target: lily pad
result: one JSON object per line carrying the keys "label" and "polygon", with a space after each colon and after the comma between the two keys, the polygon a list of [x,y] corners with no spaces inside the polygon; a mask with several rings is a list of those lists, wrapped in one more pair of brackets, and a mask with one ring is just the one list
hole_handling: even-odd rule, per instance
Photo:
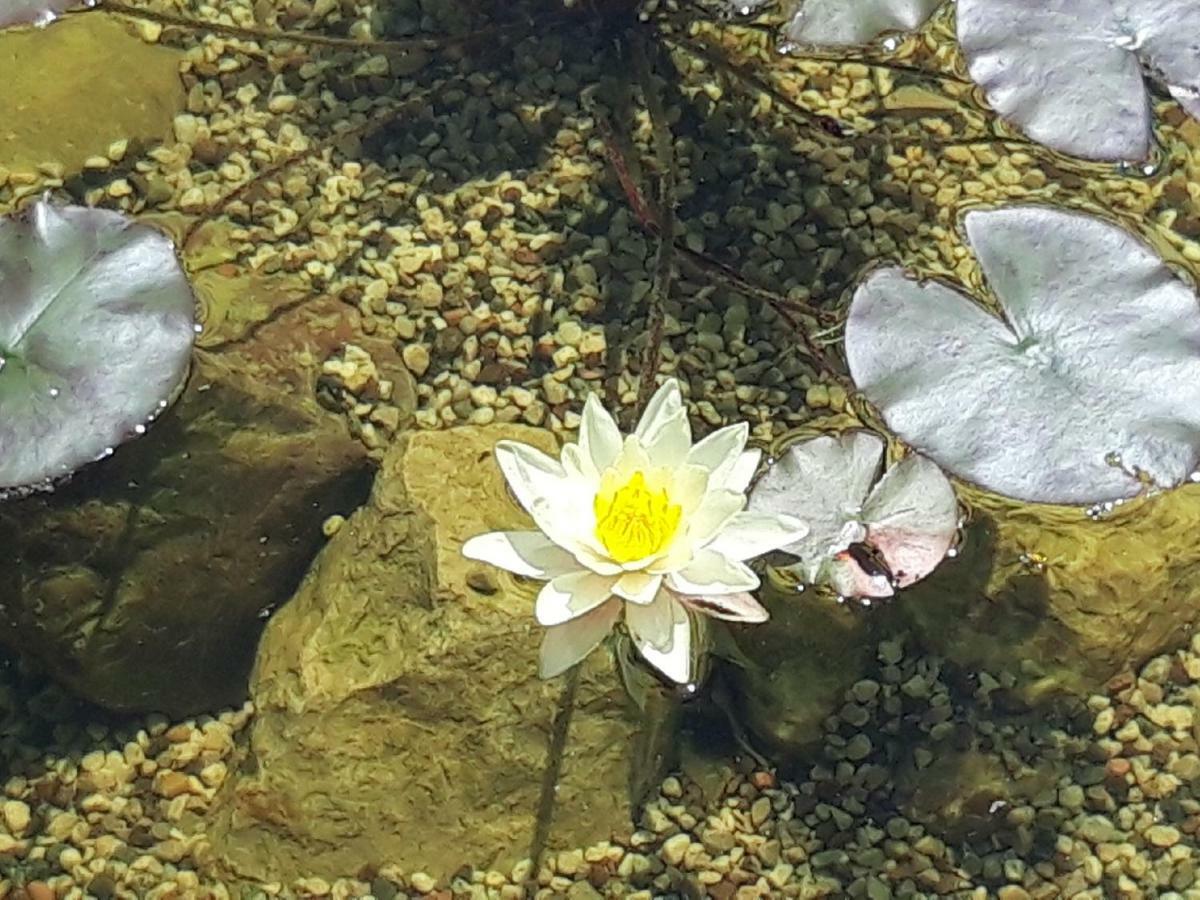
{"label": "lily pad", "polygon": [[802,0],[790,16],[783,30],[785,38],[796,43],[833,46],[856,45],[870,42],[884,33],[911,31],[919,28],[941,4],[942,0]]}
{"label": "lily pad", "polygon": [[79,6],[94,7],[99,0],[61,0],[4,0],[0,5],[0,28],[22,25],[33,25],[41,27],[50,24],[62,13],[71,8]]}
{"label": "lily pad", "polygon": [[1004,316],[995,316],[958,289],[936,281],[922,281],[895,267],[876,269],[856,288],[846,327],[846,352],[853,379],[898,435],[952,473],[992,491],[1025,501],[1088,504],[1134,496],[1150,484],[1166,488],[1184,481],[1200,462],[1200,299],[1146,244],[1117,226],[1091,215],[1034,205],[968,212],[964,230]]}
{"label": "lily pad", "polygon": [[194,333],[194,298],[171,241],[158,231],[112,211],[37,203],[21,214],[0,221],[0,493],[47,484],[111,452],[113,448],[138,433],[174,399],[187,376]]}
{"label": "lily pad", "polygon": [[801,509],[811,530],[801,539],[782,549],[801,559],[792,569],[808,584],[828,584],[844,597],[885,598],[927,576],[947,554],[957,530],[957,503],[951,483],[932,461],[913,453],[883,472],[885,441],[871,432],[853,431],[838,436],[826,435],[792,445],[755,485],[748,507],[755,512],[777,514]]}
{"label": "lily pad", "polygon": [[1132,4],[1123,0],[1053,0],[1031,3],[1026,0],[958,0],[957,33],[972,79],[982,87],[991,105],[1033,139],[1061,152],[1096,160],[1140,160],[1148,157],[1152,143],[1152,115],[1143,71],[1159,79],[1192,115],[1200,111],[1200,4],[1192,0],[1157,0]]}

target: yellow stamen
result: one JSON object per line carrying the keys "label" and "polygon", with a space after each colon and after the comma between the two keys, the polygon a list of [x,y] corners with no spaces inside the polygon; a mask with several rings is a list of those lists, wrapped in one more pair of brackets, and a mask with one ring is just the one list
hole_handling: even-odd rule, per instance
{"label": "yellow stamen", "polygon": [[647,485],[645,475],[640,469],[634,473],[625,484],[614,490],[610,487],[602,487],[595,497],[594,506],[597,538],[617,563],[625,563],[651,556],[664,549],[676,532],[680,521],[682,510],[679,505],[671,504],[667,490],[652,491]]}

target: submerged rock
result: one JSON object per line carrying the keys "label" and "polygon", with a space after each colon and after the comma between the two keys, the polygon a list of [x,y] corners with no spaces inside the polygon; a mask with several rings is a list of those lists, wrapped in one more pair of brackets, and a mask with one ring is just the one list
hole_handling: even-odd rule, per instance
{"label": "submerged rock", "polygon": [[737,697],[738,714],[772,757],[781,761],[819,746],[824,736],[824,721],[843,705],[845,694],[874,666],[875,644],[890,632],[886,625],[893,618],[881,610],[854,608],[850,603],[839,603],[828,592],[819,590],[786,593],[769,585],[761,597],[772,618],[761,626],[730,629],[737,646],[735,665],[729,665],[726,675]]}
{"label": "submerged rock", "polygon": [[[515,425],[410,433],[385,457],[370,502],[351,516],[326,547],[296,596],[272,620],[263,636],[251,685],[256,712],[242,775],[227,788],[210,835],[218,861],[232,876],[263,881],[288,880],[302,873],[330,876],[388,862],[441,877],[474,860],[502,870],[528,854],[534,840],[556,710],[565,680],[540,681],[536,672],[540,633],[532,614],[535,586],[461,556],[462,541],[481,532],[530,527],[527,517],[510,499],[491,452],[497,439],[517,439],[551,451],[555,440],[549,433]],[[632,762],[640,729],[609,653],[596,651],[583,666],[556,792],[550,847],[576,847],[630,828]]]}
{"label": "submerged rock", "polygon": [[51,159],[61,165],[67,175],[80,171],[88,157],[104,157],[113,142],[150,146],[170,137],[173,117],[186,107],[187,93],[177,71],[186,55],[170,47],[150,45],[136,36],[125,23],[113,17],[97,14],[69,17],[50,28],[4,33],[4,53],[0,55],[0,76],[6,88],[0,94],[0,119],[6,123],[0,135],[0,157],[7,169],[32,171]]}
{"label": "submerged rock", "polygon": [[963,493],[974,513],[958,558],[945,564],[927,580],[905,592],[902,603],[915,632],[930,650],[971,670],[1013,674],[1016,692],[1030,703],[1052,694],[1094,694],[1116,674],[1134,670],[1151,657],[1184,644],[1200,618],[1200,541],[1200,485],[1189,485],[1118,506],[1109,514],[1089,517],[1083,509],[1019,504],[969,489]]}
{"label": "submerged rock", "polygon": [[81,697],[117,711],[158,711],[181,716],[243,701],[256,643],[267,616],[293,592],[322,542],[321,522],[331,514],[348,512],[366,497],[371,470],[363,446],[348,435],[343,421],[319,408],[314,393],[321,360],[353,334],[353,310],[333,299],[304,297],[291,282],[240,278],[228,271],[215,281],[254,300],[243,320],[215,319],[220,299],[207,278],[196,282],[207,327],[200,339],[188,385],[179,401],[144,436],[118,448],[112,457],[87,468],[54,492],[0,505],[0,644],[30,657]]}

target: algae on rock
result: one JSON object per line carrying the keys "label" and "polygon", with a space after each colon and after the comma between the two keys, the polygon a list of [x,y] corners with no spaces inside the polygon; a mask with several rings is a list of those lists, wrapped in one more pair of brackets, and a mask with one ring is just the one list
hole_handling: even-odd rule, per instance
{"label": "algae on rock", "polygon": [[[508,425],[409,433],[385,457],[370,502],[354,514],[325,548],[297,595],[273,618],[262,638],[251,689],[257,709],[242,774],[228,785],[210,835],[220,864],[234,876],[256,880],[288,880],[302,873],[333,875],[387,862],[445,877],[467,862],[500,869],[527,855],[534,839],[553,723],[562,683],[538,679],[538,642],[532,587],[461,556],[462,541],[486,531],[529,527],[526,516],[509,497],[491,452],[498,439],[517,439],[549,451],[555,444],[549,432]],[[557,788],[550,846],[582,846],[631,828],[631,760],[640,727],[609,653],[597,653],[584,663]]]}
{"label": "algae on rock", "polygon": [[1189,485],[1125,503],[1106,516],[1090,517],[1078,508],[1026,505],[969,489],[962,492],[975,514],[957,558],[905,593],[901,599],[916,636],[930,649],[949,660],[972,670],[1018,675],[1017,691],[1030,700],[1061,692],[1083,695],[1098,691],[1114,675],[1139,668],[1149,657],[1181,646],[1200,619],[1200,485]]}

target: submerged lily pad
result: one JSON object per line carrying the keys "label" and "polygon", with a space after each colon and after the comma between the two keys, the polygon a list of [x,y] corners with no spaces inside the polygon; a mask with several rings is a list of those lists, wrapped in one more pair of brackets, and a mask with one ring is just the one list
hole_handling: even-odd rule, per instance
{"label": "submerged lily pad", "polygon": [[800,558],[793,570],[808,584],[828,584],[844,597],[885,598],[927,576],[947,554],[957,529],[957,504],[952,485],[936,465],[918,454],[911,454],[882,473],[885,443],[879,436],[862,430],[836,436],[826,435],[793,445],[761,478],[750,495],[749,509],[763,513],[782,513],[802,509],[810,530],[802,539],[782,549]]}
{"label": "submerged lily pad", "polygon": [[81,6],[94,7],[99,0],[24,0],[1,0],[0,5],[0,28],[22,25],[44,26],[50,24],[62,13],[71,8]]}
{"label": "submerged lily pad", "polygon": [[1150,152],[1152,115],[1142,69],[1159,78],[1182,105],[1194,115],[1200,112],[1200,4],[1193,0],[1156,0],[1131,4],[1121,0],[957,0],[957,32],[972,79],[982,87],[993,107],[1035,140],[1062,152],[1097,160],[1144,160]]}
{"label": "submerged lily pad", "polygon": [[169,238],[112,211],[37,203],[20,215],[0,220],[0,493],[51,482],[108,453],[120,443],[137,434],[175,398],[187,375],[194,332],[194,298]]}
{"label": "submerged lily pad", "polygon": [[887,32],[915,31],[941,4],[942,0],[801,0],[784,27],[784,34],[787,39],[798,43],[835,46],[864,44]]}
{"label": "submerged lily pad", "polygon": [[1147,245],[1117,226],[1090,215],[1034,205],[968,212],[964,230],[1004,315],[997,317],[948,284],[917,280],[898,267],[877,269],[855,290],[846,328],[846,352],[853,379],[898,435],[952,473],[995,492],[1026,501],[1086,504],[1134,496],[1149,483],[1168,488],[1186,479],[1200,460],[1200,300]]}

